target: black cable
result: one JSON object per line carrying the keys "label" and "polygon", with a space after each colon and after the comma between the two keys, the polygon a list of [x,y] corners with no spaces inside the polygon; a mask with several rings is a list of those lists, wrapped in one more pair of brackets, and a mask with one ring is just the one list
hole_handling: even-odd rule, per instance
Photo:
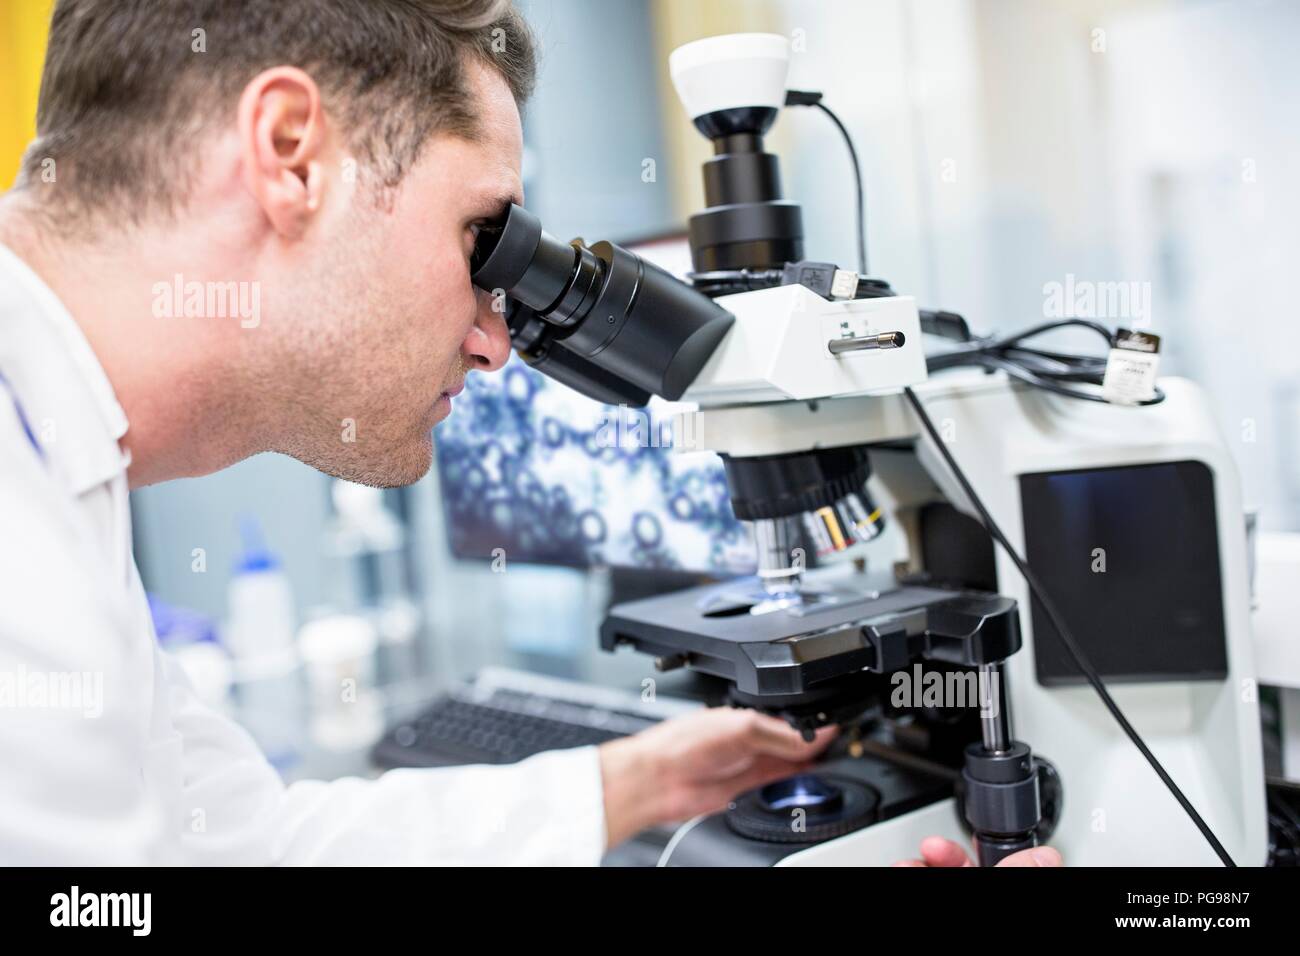
{"label": "black cable", "polygon": [[839,131],[844,140],[848,150],[854,175],[856,194],[856,213],[858,260],[858,273],[864,277],[868,274],[868,262],[866,237],[865,200],[862,176],[858,157],[854,143],[847,129],[835,113],[819,100],[814,105],[828,116]]}
{"label": "black cable", "polygon": [[1068,652],[1118,724],[1142,754],[1209,843],[1225,866],[1232,867],[1236,865],[1226,850],[1123,714],[1106,689],[1099,676],[1085,657],[1059,612],[1035,574],[1017,552],[988,511],[943,441],[914,391],[908,386],[903,391],[936,449],[978,513],[987,532],[1005,551],[1016,566],[1034,596],[1039,602]]}
{"label": "black cable", "polygon": [[[1086,319],[1072,318],[1045,322],[1006,336],[986,336],[961,345],[949,351],[927,357],[927,370],[932,373],[956,367],[971,366],[1003,371],[1026,384],[1069,397],[1098,402],[1109,401],[1101,392],[1070,387],[1070,383],[1101,387],[1104,378],[1106,357],[1071,354],[1032,348],[1021,344],[1027,339],[1065,327],[1077,327],[1094,332],[1106,340],[1108,347],[1114,347],[1114,334],[1102,324]],[[1136,404],[1151,405],[1164,401],[1165,393],[1157,386],[1152,397]]]}
{"label": "black cable", "polygon": [[868,274],[867,236],[865,197],[862,175],[858,156],[854,142],[846,127],[835,113],[822,102],[822,93],[815,91],[787,90],[785,105],[814,106],[822,111],[834,124],[845,142],[851,162],[854,178],[856,194],[856,213],[858,273],[864,277]]}
{"label": "black cable", "polygon": [[[982,338],[940,355],[927,358],[928,371],[935,372],[958,366],[972,366],[1002,371],[1024,383],[1062,396],[1097,402],[1109,401],[1101,393],[1071,386],[1088,384],[1099,389],[1104,378],[1106,360],[1102,357],[1073,355],[1026,348],[1018,344],[1024,340],[1062,327],[1075,326],[1091,329],[1106,339],[1108,346],[1114,346],[1114,336],[1104,325],[1086,319],[1066,319],[1041,324],[1010,336]],[[822,100],[822,93],[815,91],[788,90],[785,104],[816,107],[828,116],[840,133],[849,151],[855,184],[858,258],[858,272],[864,278],[868,272],[865,195],[859,159],[852,137],[841,120]],[[747,276],[716,283],[705,290],[706,294],[715,295],[761,287]],[[1135,403],[1139,405],[1159,404],[1166,396],[1157,386],[1152,398]],[[886,292],[872,294],[893,294],[886,286]]]}

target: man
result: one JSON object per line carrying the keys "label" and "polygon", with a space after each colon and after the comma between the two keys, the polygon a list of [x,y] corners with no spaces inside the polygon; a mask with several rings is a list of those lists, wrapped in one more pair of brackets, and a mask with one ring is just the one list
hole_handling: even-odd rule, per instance
{"label": "man", "polygon": [[[393,771],[375,781],[302,782],[286,788],[240,728],[199,705],[176,666],[158,650],[131,551],[127,488],[212,472],[261,451],[279,451],[343,479],[389,487],[416,482],[431,466],[431,428],[448,414],[467,373],[500,369],[510,350],[504,321],[469,283],[468,260],[478,225],[522,198],[520,107],[533,82],[534,56],[526,28],[503,0],[228,0],[59,0],[53,17],[34,140],[17,187],[0,202],[0,575],[0,669],[45,692],[0,717],[0,855],[5,862],[390,863],[595,863],[605,849],[646,826],[718,809],[737,793],[804,768],[830,741],[831,730],[807,744],[780,721],[743,711],[710,710],[604,746],[542,755],[512,767]],[[103,688],[92,714],[72,685]]]}

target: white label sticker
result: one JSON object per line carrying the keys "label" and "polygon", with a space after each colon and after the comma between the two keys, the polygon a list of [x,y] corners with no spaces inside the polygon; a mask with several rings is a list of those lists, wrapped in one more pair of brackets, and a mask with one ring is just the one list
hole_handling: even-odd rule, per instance
{"label": "white label sticker", "polygon": [[1102,384],[1103,397],[1109,402],[1127,405],[1135,405],[1155,397],[1155,385],[1159,356],[1160,338],[1152,334],[1121,329],[1117,333],[1115,343],[1109,354]]}

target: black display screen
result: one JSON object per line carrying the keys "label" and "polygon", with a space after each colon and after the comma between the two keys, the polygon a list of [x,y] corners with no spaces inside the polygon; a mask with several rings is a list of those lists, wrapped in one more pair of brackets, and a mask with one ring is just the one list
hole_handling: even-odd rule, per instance
{"label": "black display screen", "polygon": [[[1203,462],[1181,462],[1021,475],[1020,480],[1026,557],[1100,676],[1119,681],[1169,681],[1226,677],[1226,645],[1213,476]],[[1033,638],[1038,680],[1045,685],[1080,683],[1083,679],[1037,600],[1031,604]]]}

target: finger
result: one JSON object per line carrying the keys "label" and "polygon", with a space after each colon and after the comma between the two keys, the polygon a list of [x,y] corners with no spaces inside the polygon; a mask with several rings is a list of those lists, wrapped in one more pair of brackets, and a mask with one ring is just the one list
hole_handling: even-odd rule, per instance
{"label": "finger", "polygon": [[727,778],[708,782],[699,786],[695,795],[695,802],[702,808],[699,813],[723,808],[740,795],[756,788],[810,769],[810,763],[793,763],[782,758],[761,756],[743,771]]}
{"label": "finger", "polygon": [[920,850],[922,856],[928,865],[934,867],[968,867],[974,865],[962,847],[956,842],[937,836],[932,836],[924,839],[921,844]]}
{"label": "finger", "polygon": [[833,742],[840,732],[841,727],[833,724],[818,728],[815,732],[815,737],[812,744],[815,753],[821,753]]}
{"label": "finger", "polygon": [[892,867],[901,868],[908,868],[913,867],[926,868],[927,864],[923,860],[913,859],[909,859],[896,862],[892,864]]}
{"label": "finger", "polygon": [[1059,852],[1053,848],[1044,846],[1042,847],[1035,847],[1012,854],[998,863],[997,867],[1063,867],[1063,861]]}
{"label": "finger", "polygon": [[805,772],[812,768],[809,762],[793,762],[780,757],[765,755],[757,758],[747,769],[727,780],[721,781],[719,785],[730,790],[729,798],[760,786]]}
{"label": "finger", "polygon": [[754,712],[748,724],[747,739],[758,753],[779,757],[789,760],[807,761],[827,747],[839,729],[833,726],[821,728],[811,742],[805,741],[799,733],[782,720]]}
{"label": "finger", "polygon": [[816,764],[813,760],[791,761],[782,758],[765,755],[757,758],[753,772],[762,776],[764,782],[811,773],[816,770]]}

